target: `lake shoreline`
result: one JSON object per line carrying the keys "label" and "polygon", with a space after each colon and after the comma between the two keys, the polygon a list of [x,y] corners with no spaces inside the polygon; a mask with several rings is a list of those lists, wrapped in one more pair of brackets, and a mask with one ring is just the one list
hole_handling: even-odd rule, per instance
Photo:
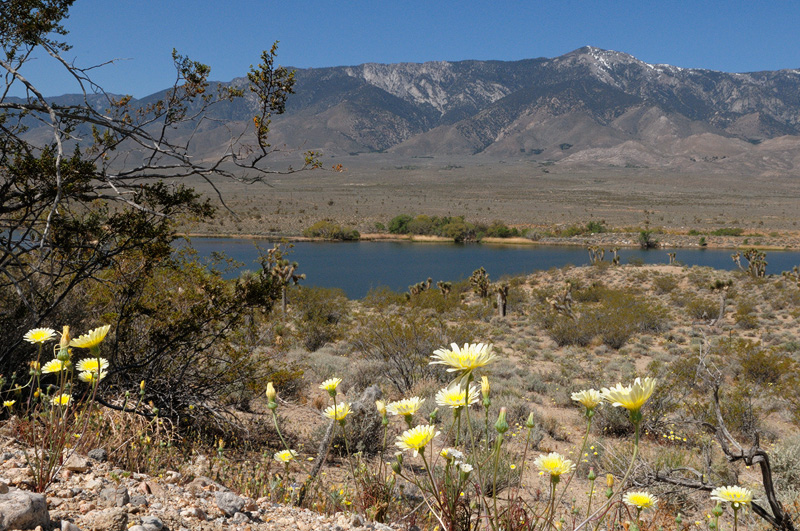
{"label": "lake shoreline", "polygon": [[[653,235],[658,244],[656,249],[729,249],[733,251],[754,248],[764,251],[793,251],[800,250],[800,236],[796,234],[787,237],[751,236],[719,236],[705,235],[707,245],[703,246],[699,245],[700,235],[691,236],[681,234],[659,233]],[[613,248],[639,248],[638,233],[607,232],[573,237],[545,237],[535,240],[522,237],[510,238],[485,238],[479,243],[495,245],[520,246],[550,246],[554,245],[575,246],[597,246],[608,251]],[[177,234],[181,237],[196,238],[246,239],[271,241],[306,242],[331,242],[331,240],[294,235],[218,233],[206,233],[186,232]],[[437,236],[415,235],[399,235],[380,233],[365,233],[356,241],[369,242],[453,243],[452,239]]]}

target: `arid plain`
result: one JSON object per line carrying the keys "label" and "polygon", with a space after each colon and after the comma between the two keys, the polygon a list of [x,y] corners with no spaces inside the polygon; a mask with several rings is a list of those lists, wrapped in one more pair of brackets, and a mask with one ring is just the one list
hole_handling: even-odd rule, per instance
{"label": "arid plain", "polygon": [[[669,233],[708,232],[727,227],[743,228],[745,233],[778,240],[779,246],[796,246],[800,208],[800,176],[756,176],[726,172],[680,172],[643,168],[593,168],[530,160],[486,160],[479,156],[467,157],[439,156],[410,158],[378,153],[339,157],[323,156],[324,169],[275,176],[266,184],[217,183],[226,205],[211,222],[186,228],[195,234],[244,235],[296,235],[323,218],[368,233],[375,232],[375,223],[387,224],[391,218],[402,213],[463,217],[472,222],[502,221],[513,226],[545,231],[602,220],[612,229],[647,227]],[[298,167],[299,156],[275,157],[275,169]],[[204,182],[195,187],[216,201],[216,193]],[[334,164],[342,164],[343,172],[330,171]]]}

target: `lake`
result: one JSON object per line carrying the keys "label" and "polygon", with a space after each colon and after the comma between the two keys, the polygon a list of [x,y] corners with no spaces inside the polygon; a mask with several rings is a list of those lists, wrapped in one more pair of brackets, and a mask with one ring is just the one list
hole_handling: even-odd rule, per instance
{"label": "lake", "polygon": [[[299,263],[298,272],[307,274],[301,285],[342,288],[350,299],[363,298],[371,288],[385,286],[397,291],[406,291],[409,286],[431,277],[435,281],[458,281],[469,277],[474,270],[484,267],[494,282],[504,275],[516,275],[568,265],[580,266],[589,264],[589,254],[584,246],[562,246],[426,243],[367,241],[361,242],[297,242],[287,258]],[[636,259],[649,264],[666,264],[668,260],[667,252],[675,252],[677,260],[687,265],[710,266],[718,269],[733,270],[736,266],[731,259],[734,250],[706,249],[621,249],[619,253],[622,265]],[[266,250],[272,247],[273,241],[229,238],[192,238],[191,242],[201,258],[210,257],[213,252],[221,252],[245,265],[238,271],[258,269],[256,244]],[[778,274],[800,264],[800,251],[767,251],[768,274]],[[228,278],[236,277],[238,270],[225,273]],[[611,253],[606,251],[606,260],[611,260]]]}

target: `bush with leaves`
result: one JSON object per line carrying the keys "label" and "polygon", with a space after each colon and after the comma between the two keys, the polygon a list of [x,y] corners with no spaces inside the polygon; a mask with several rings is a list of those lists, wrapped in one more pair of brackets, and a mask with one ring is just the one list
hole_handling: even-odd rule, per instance
{"label": "bush with leaves", "polygon": [[328,343],[341,338],[341,324],[348,314],[348,301],[343,290],[336,288],[326,288],[301,286],[294,288],[291,292],[291,299],[294,306],[294,311],[297,334],[306,349],[313,352]]}

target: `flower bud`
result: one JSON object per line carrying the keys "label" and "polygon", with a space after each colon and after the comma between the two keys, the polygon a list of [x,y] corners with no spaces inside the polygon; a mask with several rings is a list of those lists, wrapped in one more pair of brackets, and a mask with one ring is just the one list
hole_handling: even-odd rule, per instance
{"label": "flower bud", "polygon": [[268,406],[270,409],[274,409],[277,407],[276,396],[277,398],[277,393],[274,387],[272,382],[268,382],[266,390],[266,396],[268,400]]}
{"label": "flower bud", "polygon": [[399,475],[402,469],[402,464],[396,461],[395,461],[391,463],[391,467],[394,473]]}
{"label": "flower bud", "polygon": [[497,422],[495,424],[495,428],[498,433],[503,434],[510,428],[506,420],[506,407],[501,407]]}
{"label": "flower bud", "polygon": [[143,395],[145,390],[145,380],[142,380],[140,383],[140,394]]}
{"label": "flower bud", "polygon": [[708,528],[713,531],[717,529],[717,525],[715,521],[714,520],[710,520],[708,523]]}
{"label": "flower bud", "polygon": [[438,408],[436,408],[430,413],[429,418],[430,424],[432,425],[437,423],[438,413]]}
{"label": "flower bud", "polygon": [[678,527],[680,527],[682,523],[682,518],[680,513],[678,513],[675,519],[675,521]]}
{"label": "flower bud", "polygon": [[488,408],[491,404],[489,396],[490,392],[490,386],[489,381],[487,376],[482,376],[481,381],[481,391],[483,399],[483,403],[484,407]]}
{"label": "flower bud", "polygon": [[380,400],[376,400],[375,404],[377,410],[379,414],[384,419],[387,415],[386,405],[384,401]]}
{"label": "flower bud", "polygon": [[62,334],[59,345],[60,349],[66,349],[71,341],[71,337],[69,331],[69,326],[64,326],[63,329]]}
{"label": "flower bud", "polygon": [[596,475],[593,468],[590,468],[590,470],[588,476],[588,480],[593,482],[594,481],[595,481],[597,476]]}
{"label": "flower bud", "polygon": [[714,508],[712,510],[712,514],[717,518],[722,515],[724,511],[722,505],[718,502]]}
{"label": "flower bud", "polygon": [[608,473],[606,477],[607,485],[608,488],[613,488],[614,484],[614,478],[613,474]]}
{"label": "flower bud", "polygon": [[534,414],[531,412],[528,417],[525,423],[525,427],[530,430],[534,428],[535,426]]}

